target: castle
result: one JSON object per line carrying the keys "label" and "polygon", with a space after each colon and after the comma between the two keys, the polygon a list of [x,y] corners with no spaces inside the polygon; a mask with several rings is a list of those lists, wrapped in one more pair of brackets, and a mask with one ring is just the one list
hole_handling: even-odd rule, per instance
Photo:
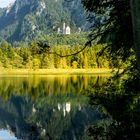
{"label": "castle", "polygon": [[59,27],[57,33],[59,34],[70,35],[71,33],[71,29],[67,24],[67,27],[65,23],[63,23],[63,26],[62,31]]}

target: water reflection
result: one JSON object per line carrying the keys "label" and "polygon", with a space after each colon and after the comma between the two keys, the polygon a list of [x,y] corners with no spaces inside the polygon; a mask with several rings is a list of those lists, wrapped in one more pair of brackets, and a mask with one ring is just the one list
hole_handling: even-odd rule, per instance
{"label": "water reflection", "polygon": [[8,132],[7,130],[0,130],[0,139],[3,140],[17,140],[17,139],[12,132]]}
{"label": "water reflection", "polygon": [[105,82],[106,78],[105,77],[91,76],[88,75],[84,76],[75,76],[77,75],[69,76],[70,75],[62,76],[57,76],[51,75],[53,76],[42,77],[38,76],[32,77],[6,77],[0,78],[0,94],[3,98],[8,100],[12,95],[24,95],[22,96],[29,95],[29,93],[31,98],[32,96],[32,99],[35,99],[42,94],[46,95],[57,94],[65,94],[72,93],[79,94],[84,90],[88,89],[91,84],[96,86],[97,85],[101,85]]}
{"label": "water reflection", "polygon": [[101,120],[107,117],[101,113],[98,109],[93,107],[88,104],[88,96],[82,93],[84,90],[88,90],[90,85],[94,86],[92,87],[101,86],[105,82],[107,78],[98,76],[86,75],[85,76],[81,75],[77,76],[78,75],[64,75],[66,76],[60,75],[62,76],[51,76],[43,77],[39,76],[35,77],[6,77],[0,78],[0,129],[3,129],[13,133],[17,139],[32,140],[85,140],[87,135],[84,135],[86,127],[91,124],[97,122],[97,120]]}
{"label": "water reflection", "polygon": [[115,77],[115,80],[114,78],[110,79],[108,83],[101,87],[97,88],[93,95],[90,96],[90,104],[94,107],[99,109],[106,117],[102,119],[100,119],[95,123],[94,124],[89,126],[88,131],[88,135],[89,139],[104,140],[139,140],[140,138],[140,118],[139,120],[140,112],[140,92],[135,88],[136,84],[133,79],[131,82],[130,79],[119,79]]}

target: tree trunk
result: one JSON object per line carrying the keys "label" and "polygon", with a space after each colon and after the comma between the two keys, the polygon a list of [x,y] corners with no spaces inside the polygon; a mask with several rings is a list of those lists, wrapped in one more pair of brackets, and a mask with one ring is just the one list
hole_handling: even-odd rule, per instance
{"label": "tree trunk", "polygon": [[140,84],[140,0],[130,0],[131,10],[132,19],[133,29],[134,44],[135,53],[136,53],[137,64],[139,75],[139,86]]}

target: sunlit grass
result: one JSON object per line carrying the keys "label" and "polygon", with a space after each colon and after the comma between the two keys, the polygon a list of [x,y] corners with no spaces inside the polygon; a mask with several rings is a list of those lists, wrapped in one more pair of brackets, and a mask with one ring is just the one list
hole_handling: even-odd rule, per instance
{"label": "sunlit grass", "polygon": [[53,75],[62,74],[111,74],[113,73],[112,69],[103,68],[89,69],[4,69],[6,68],[0,70],[0,75],[28,75],[33,74],[37,75],[35,74],[40,75],[51,75],[55,74]]}

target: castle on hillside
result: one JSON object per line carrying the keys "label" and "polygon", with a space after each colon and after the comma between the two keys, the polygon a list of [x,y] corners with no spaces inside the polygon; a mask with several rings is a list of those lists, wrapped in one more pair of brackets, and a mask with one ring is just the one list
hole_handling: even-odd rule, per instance
{"label": "castle on hillside", "polygon": [[65,23],[63,23],[63,26],[62,31],[59,27],[57,33],[59,34],[70,35],[71,34],[71,30],[70,26],[67,25],[67,27]]}

